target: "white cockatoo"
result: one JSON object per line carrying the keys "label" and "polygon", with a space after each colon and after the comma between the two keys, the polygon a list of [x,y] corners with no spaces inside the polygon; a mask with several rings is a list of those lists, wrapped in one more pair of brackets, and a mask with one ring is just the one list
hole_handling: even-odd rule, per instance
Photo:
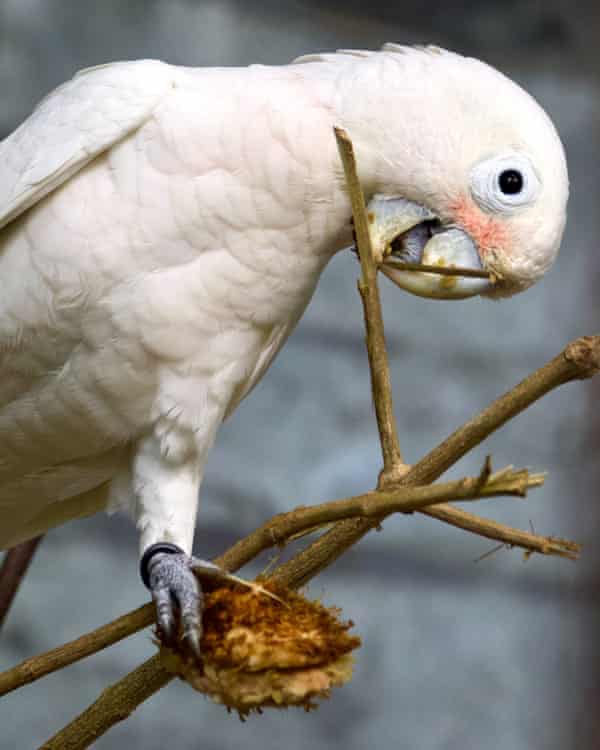
{"label": "white cockatoo", "polygon": [[[202,595],[193,573],[192,542],[204,465],[220,424],[262,376],[303,313],[330,257],[352,243],[351,211],[332,128],[344,127],[354,143],[362,186],[371,212],[373,241],[384,272],[409,291],[433,297],[504,296],[527,288],[547,270],[557,254],[565,221],[568,183],[563,147],[550,120],[537,103],[519,87],[487,64],[440,49],[387,45],[379,52],[348,51],[307,56],[285,66],[193,69],[151,60],[115,63],[85,70],[47,96],[30,117],[0,144],[0,548],[6,548],[68,520],[108,509],[128,509],[139,528],[143,578],[153,594],[160,626],[168,635],[179,610],[190,645],[198,647],[196,626]],[[394,257],[414,263],[463,266],[490,272],[489,278],[443,277],[395,268]]]}

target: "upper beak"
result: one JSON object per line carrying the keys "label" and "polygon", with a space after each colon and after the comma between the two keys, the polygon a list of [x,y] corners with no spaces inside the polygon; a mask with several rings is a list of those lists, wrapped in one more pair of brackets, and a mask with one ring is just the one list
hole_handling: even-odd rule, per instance
{"label": "upper beak", "polygon": [[[425,207],[405,199],[375,195],[368,204],[369,226],[374,253],[382,272],[401,288],[420,296],[442,299],[461,299],[479,294],[489,289],[492,283],[492,276],[484,270],[477,248],[467,233],[456,227],[443,225],[435,214]],[[434,273],[438,268],[442,273]],[[429,267],[427,271],[419,268]]]}

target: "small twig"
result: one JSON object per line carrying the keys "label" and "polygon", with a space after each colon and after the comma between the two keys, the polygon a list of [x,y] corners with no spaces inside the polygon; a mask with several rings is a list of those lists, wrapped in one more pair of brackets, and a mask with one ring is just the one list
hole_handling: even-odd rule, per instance
{"label": "small twig", "polygon": [[495,545],[490,549],[483,553],[474,560],[475,563],[479,563],[495,554],[502,549],[506,548],[510,549],[510,545],[507,545],[503,543]]}
{"label": "small twig", "polygon": [[388,356],[385,344],[383,318],[377,280],[377,271],[368,226],[368,222],[364,197],[358,176],[352,143],[347,133],[342,128],[334,128],[335,135],[344,171],[353,213],[356,241],[361,267],[361,279],[358,286],[363,304],[367,347],[370,368],[372,393],[379,433],[384,465],[379,481],[380,487],[391,481],[396,481],[406,474],[408,467],[402,459],[393,408]]}
{"label": "small twig", "polygon": [[43,536],[38,537],[28,540],[8,550],[0,568],[0,629],[1,629],[21,583],[26,573],[37,548]]}
{"label": "small twig", "polygon": [[401,271],[418,272],[428,273],[445,276],[479,278],[491,280],[491,274],[485,271],[474,269],[458,267],[447,267],[408,262],[396,260],[393,256],[388,256],[385,260],[386,266],[392,266],[396,269]]}
{"label": "small twig", "polygon": [[479,492],[487,483],[489,479],[492,474],[492,467],[491,456],[488,454],[485,459],[483,467],[477,480],[476,492]]}
{"label": "small twig", "polygon": [[433,509],[423,509],[423,513],[462,529],[491,539],[500,541],[513,547],[521,547],[530,553],[535,552],[548,555],[556,555],[571,559],[577,559],[581,546],[571,541],[555,537],[541,537],[524,531],[516,530],[494,521],[481,518],[475,515],[449,505],[437,505]]}

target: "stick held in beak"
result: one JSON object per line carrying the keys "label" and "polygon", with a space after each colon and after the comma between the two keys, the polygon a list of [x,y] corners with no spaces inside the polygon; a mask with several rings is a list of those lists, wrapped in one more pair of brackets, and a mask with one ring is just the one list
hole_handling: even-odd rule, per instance
{"label": "stick held in beak", "polygon": [[[380,270],[396,284],[407,291],[420,296],[439,299],[461,299],[477,295],[489,289],[492,283],[491,277],[485,274],[477,248],[467,233],[456,227],[445,227],[428,208],[402,198],[375,195],[368,204],[371,236],[376,259],[380,262]],[[413,268],[422,265],[446,269],[464,269],[471,272],[470,276],[448,275],[396,267],[393,261],[409,263]]]}

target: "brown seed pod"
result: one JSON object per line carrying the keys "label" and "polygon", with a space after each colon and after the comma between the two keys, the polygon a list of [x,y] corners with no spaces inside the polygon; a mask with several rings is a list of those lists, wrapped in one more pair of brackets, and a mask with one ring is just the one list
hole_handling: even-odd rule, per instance
{"label": "brown seed pod", "polygon": [[315,699],[329,696],[330,688],[343,685],[351,679],[353,659],[351,652],[360,646],[360,638],[348,633],[353,623],[338,620],[339,611],[308,600],[293,591],[266,584],[265,588],[277,596],[278,601],[259,591],[228,584],[210,587],[205,584],[205,600],[202,620],[203,630],[201,641],[202,660],[198,661],[183,639],[180,631],[177,638],[168,643],[157,633],[161,646],[161,658],[165,667],[183,678],[194,688],[208,695],[216,702],[237,710],[242,716],[267,706],[280,707],[299,705],[309,709],[315,707]]}

